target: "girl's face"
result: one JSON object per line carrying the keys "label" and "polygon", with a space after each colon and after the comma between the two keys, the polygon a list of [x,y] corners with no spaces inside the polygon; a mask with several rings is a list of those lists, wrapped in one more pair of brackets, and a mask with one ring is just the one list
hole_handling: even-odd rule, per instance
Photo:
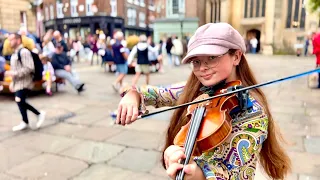
{"label": "girl's face", "polygon": [[41,60],[42,64],[47,64],[47,60],[43,59]]}
{"label": "girl's face", "polygon": [[236,67],[239,63],[241,58],[242,53],[239,51],[235,51],[237,52],[233,55],[229,55],[228,52],[224,54],[217,56],[199,56],[192,58],[190,63],[191,63],[193,70],[193,72],[195,75],[204,86],[213,86],[224,80],[227,80],[227,82],[232,81],[237,79],[236,74]]}

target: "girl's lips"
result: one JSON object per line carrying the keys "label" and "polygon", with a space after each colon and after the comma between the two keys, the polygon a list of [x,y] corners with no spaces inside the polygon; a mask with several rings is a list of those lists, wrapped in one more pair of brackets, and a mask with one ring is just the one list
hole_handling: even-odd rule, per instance
{"label": "girl's lips", "polygon": [[203,79],[208,80],[212,77],[213,74],[208,74],[201,76]]}

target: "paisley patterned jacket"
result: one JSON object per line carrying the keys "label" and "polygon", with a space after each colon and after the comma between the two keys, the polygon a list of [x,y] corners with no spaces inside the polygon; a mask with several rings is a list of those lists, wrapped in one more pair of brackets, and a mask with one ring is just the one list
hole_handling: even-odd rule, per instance
{"label": "paisley patterned jacket", "polygon": [[[232,127],[232,131],[228,138],[220,145],[212,150],[194,158],[194,160],[202,170],[207,180],[253,180],[255,175],[256,166],[261,148],[264,141],[267,137],[268,122],[268,118],[260,104],[256,100],[249,96],[250,103],[252,108],[245,112],[241,112],[233,114]],[[182,92],[184,87],[184,83],[180,83],[169,87],[143,86],[137,87],[137,91],[141,94],[142,102],[141,110],[143,114],[146,110],[146,106],[162,107],[167,106],[174,106],[179,96]]]}

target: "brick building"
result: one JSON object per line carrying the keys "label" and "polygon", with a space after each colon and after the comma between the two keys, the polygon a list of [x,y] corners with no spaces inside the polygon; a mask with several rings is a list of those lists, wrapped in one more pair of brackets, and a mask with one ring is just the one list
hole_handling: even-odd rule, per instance
{"label": "brick building", "polygon": [[186,36],[190,37],[195,31],[199,26],[199,24],[203,24],[205,20],[205,0],[166,0],[163,2],[165,5],[165,17],[156,18],[154,28],[154,39],[157,43],[162,37],[167,37],[175,35],[181,38]]}
{"label": "brick building", "polygon": [[144,33],[149,35],[153,33],[153,21],[161,12],[156,11],[156,3],[162,0],[43,0],[43,12],[45,29],[57,29],[64,33],[67,33],[72,38],[74,38],[78,32],[82,37],[89,33],[96,33],[101,31],[110,36],[117,30],[121,30],[127,34],[130,32],[136,34]]}

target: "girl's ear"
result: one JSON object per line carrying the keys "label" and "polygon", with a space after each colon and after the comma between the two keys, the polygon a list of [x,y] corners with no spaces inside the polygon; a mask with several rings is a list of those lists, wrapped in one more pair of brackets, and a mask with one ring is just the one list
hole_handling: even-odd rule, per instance
{"label": "girl's ear", "polygon": [[234,57],[233,63],[235,66],[239,65],[242,55],[242,52],[238,50],[235,52],[233,59]]}

